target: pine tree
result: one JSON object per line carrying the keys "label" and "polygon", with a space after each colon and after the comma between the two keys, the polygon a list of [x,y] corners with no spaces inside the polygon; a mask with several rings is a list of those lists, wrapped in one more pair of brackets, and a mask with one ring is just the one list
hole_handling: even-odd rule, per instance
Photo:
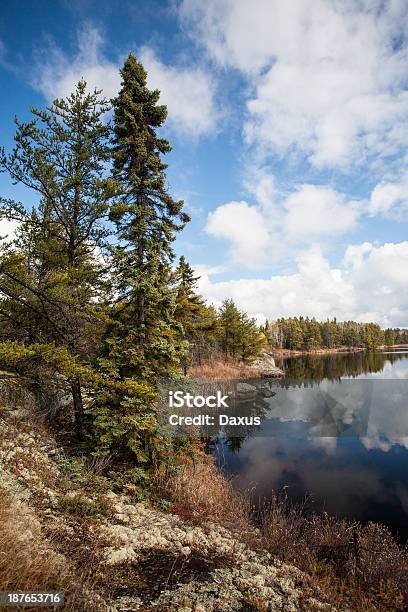
{"label": "pine tree", "polygon": [[99,396],[94,407],[95,423],[102,447],[123,456],[133,453],[137,461],[151,461],[157,439],[154,398],[158,382],[178,371],[183,346],[178,342],[180,327],[175,319],[176,293],[171,286],[172,243],[176,234],[189,219],[182,211],[183,202],[174,200],[166,189],[165,165],[161,157],[170,151],[169,142],[157,135],[157,130],[165,121],[167,114],[166,107],[158,104],[160,92],[156,90],[150,91],[146,83],[146,71],[131,53],[127,58],[121,71],[122,81],[120,92],[114,100],[113,177],[120,186],[120,196],[110,210],[110,218],[117,228],[117,244],[112,250],[112,276],[116,302],[110,314],[110,322],[104,342],[104,349],[99,361],[99,368],[109,376],[109,383]]}
{"label": "pine tree", "polygon": [[201,309],[199,326],[196,328],[191,348],[190,347],[191,361],[200,365],[206,360],[211,360],[215,358],[218,352],[218,344],[217,340],[219,333],[219,323],[215,306],[203,304]]}
{"label": "pine tree", "polygon": [[239,310],[232,299],[227,299],[223,303],[218,315],[218,330],[220,345],[225,358],[239,359],[248,363],[255,358],[266,344],[266,337],[262,330],[258,329],[255,319],[251,318],[245,313]]}
{"label": "pine tree", "polygon": [[398,330],[397,330],[389,328],[385,330],[384,335],[384,341],[386,346],[392,346],[396,344],[397,342],[398,334]]}
{"label": "pine tree", "polygon": [[[14,151],[8,155],[1,149],[0,169],[9,174],[13,181],[31,189],[39,197],[39,204],[29,212],[20,204],[10,200],[1,199],[1,217],[20,222],[18,239],[4,248],[0,263],[0,319],[4,340],[14,342],[17,353],[24,347],[37,347],[38,354],[29,375],[40,385],[46,369],[52,379],[55,371],[68,377],[74,405],[76,427],[79,438],[83,433],[83,406],[80,373],[95,349],[96,340],[101,327],[101,315],[98,302],[103,292],[101,265],[96,256],[96,250],[107,236],[102,222],[115,191],[114,183],[105,176],[105,167],[109,159],[108,128],[101,119],[109,107],[98,91],[87,93],[85,81],[80,81],[71,95],[66,99],[55,100],[45,111],[32,109],[33,120],[27,123],[17,122]],[[56,359],[63,354],[65,359]]]}
{"label": "pine tree", "polygon": [[384,343],[384,333],[381,329],[379,325],[374,323],[369,323],[364,326],[362,334],[362,340],[365,347],[369,350],[375,350],[376,348]]}

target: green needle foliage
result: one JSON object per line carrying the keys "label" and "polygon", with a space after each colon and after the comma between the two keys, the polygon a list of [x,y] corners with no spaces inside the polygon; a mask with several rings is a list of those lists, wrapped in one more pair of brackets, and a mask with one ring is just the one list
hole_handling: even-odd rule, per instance
{"label": "green needle foliage", "polygon": [[266,336],[258,328],[255,319],[251,318],[245,313],[239,310],[231,299],[227,299],[223,303],[219,313],[219,334],[221,349],[226,359],[231,358],[235,360],[239,359],[245,362],[252,362],[266,344]]}
{"label": "green needle foliage", "polygon": [[147,463],[153,460],[157,449],[155,392],[159,381],[177,373],[185,347],[180,339],[180,326],[175,318],[176,292],[170,285],[173,255],[172,244],[176,234],[189,219],[182,211],[183,202],[174,200],[166,189],[165,165],[161,157],[171,150],[168,141],[158,136],[157,131],[163,124],[167,115],[166,107],[158,104],[159,90],[149,91],[146,82],[146,71],[131,53],[127,58],[121,71],[122,85],[118,96],[114,99],[113,176],[120,189],[120,196],[110,208],[110,218],[116,227],[116,244],[112,249],[112,288],[116,299],[112,308],[101,355],[98,361],[101,372],[109,376],[109,381],[97,398],[93,409],[101,450],[121,457]]}
{"label": "green needle foliage", "polygon": [[186,375],[190,363],[195,362],[200,363],[206,351],[206,346],[214,342],[217,327],[216,318],[216,313],[214,309],[205,305],[204,299],[198,294],[196,286],[199,279],[185,257],[181,256],[177,267],[174,273],[174,281],[176,289],[176,305],[175,316],[181,325],[181,338],[187,343],[189,351],[184,355],[182,364],[184,373]]}
{"label": "green needle foliage", "polygon": [[353,321],[337,322],[336,319],[319,322],[313,318],[302,317],[281,318],[274,322],[268,323],[264,330],[272,348],[281,348],[295,350],[304,350],[311,351],[321,348],[333,348],[344,347],[365,348],[372,351],[386,341],[392,344],[398,341],[398,330],[389,330],[383,331],[378,324],[370,323],[358,323]]}
{"label": "green needle foliage", "polygon": [[[8,173],[15,183],[19,183],[32,190],[40,202],[29,212],[18,202],[2,199],[0,213],[3,218],[18,222],[19,228],[16,240],[3,246],[0,261],[0,319],[2,340],[13,342],[17,352],[23,347],[37,347],[37,354],[27,374],[39,388],[56,383],[56,373],[67,378],[73,398],[76,427],[79,439],[83,436],[83,413],[82,386],[83,366],[88,364],[96,348],[102,325],[101,301],[104,293],[102,267],[95,250],[102,245],[106,232],[102,222],[115,191],[114,181],[106,176],[106,167],[110,154],[108,143],[109,127],[101,121],[109,107],[98,91],[87,93],[85,81],[80,81],[68,99],[55,100],[45,111],[32,109],[33,120],[27,123],[16,121],[15,148],[8,156],[3,149],[0,154],[0,170]],[[53,347],[61,347],[70,356],[71,365],[64,359],[44,357],[45,346],[53,353]]]}

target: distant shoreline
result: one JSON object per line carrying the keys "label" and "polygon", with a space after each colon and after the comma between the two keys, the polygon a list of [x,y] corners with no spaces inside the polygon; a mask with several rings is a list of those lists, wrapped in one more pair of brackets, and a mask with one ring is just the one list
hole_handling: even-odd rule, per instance
{"label": "distant shoreline", "polygon": [[[364,352],[368,349],[364,347],[345,347],[329,348],[322,348],[311,350],[285,349],[274,349],[269,352],[275,358],[281,358],[301,356],[329,355],[332,354],[343,354]],[[390,346],[384,345],[378,346],[376,350],[380,350],[404,348],[408,348],[408,344],[399,344]]]}
{"label": "distant shoreline", "polygon": [[281,358],[299,356],[307,356],[332,354],[351,353],[363,352],[366,351],[366,347],[338,347],[336,348],[322,348],[311,350],[279,349],[275,349],[270,352],[274,358]]}

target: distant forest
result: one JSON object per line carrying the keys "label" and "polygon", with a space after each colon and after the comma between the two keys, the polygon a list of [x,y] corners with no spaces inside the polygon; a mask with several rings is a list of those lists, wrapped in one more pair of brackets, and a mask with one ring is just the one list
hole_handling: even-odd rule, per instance
{"label": "distant forest", "polygon": [[408,343],[408,330],[389,328],[383,331],[377,323],[358,323],[354,321],[339,322],[335,319],[322,322],[300,316],[291,318],[282,318],[270,323],[266,322],[263,331],[271,348],[311,351],[322,348],[330,349],[344,347],[374,349],[380,346],[389,346]]}

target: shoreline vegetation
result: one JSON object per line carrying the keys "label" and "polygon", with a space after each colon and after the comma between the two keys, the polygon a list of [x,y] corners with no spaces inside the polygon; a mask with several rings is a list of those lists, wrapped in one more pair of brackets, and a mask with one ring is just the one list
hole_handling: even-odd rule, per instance
{"label": "shoreline vegetation", "polygon": [[[264,378],[283,378],[286,372],[275,364],[277,359],[282,366],[284,363],[285,359],[300,357],[315,357],[333,355],[342,355],[363,353],[369,351],[366,347],[344,346],[333,348],[319,348],[308,350],[270,348],[259,354],[254,362],[244,363],[233,359],[225,360],[221,359],[192,366],[188,369],[188,377],[193,379],[210,380],[246,380]],[[390,350],[403,349],[408,348],[408,344],[396,344],[394,345],[381,345],[376,348],[376,351],[383,352]]]}
{"label": "shoreline vegetation", "polygon": [[17,227],[15,237],[0,240],[0,367],[5,373],[0,405],[0,590],[67,590],[69,610],[179,610],[183,601],[190,610],[331,610],[333,606],[369,610],[402,609],[408,605],[407,556],[383,526],[355,526],[327,516],[310,516],[275,495],[261,517],[254,514],[252,500],[233,486],[203,451],[204,442],[191,437],[175,438],[159,434],[158,420],[160,380],[176,381],[195,374],[214,378],[282,376],[271,355],[276,350],[306,351],[337,350],[344,345],[373,352],[382,344],[408,343],[408,330],[382,330],[378,324],[293,317],[260,324],[228,298],[217,310],[198,293],[196,274],[183,255],[176,261],[172,243],[191,219],[167,189],[165,156],[172,147],[158,132],[166,120],[167,108],[159,103],[160,91],[148,89],[146,69],[129,53],[122,68],[119,94],[110,102],[82,78],[68,98],[56,100],[43,110],[32,109],[30,122],[17,121],[13,151],[0,150],[0,171],[32,193],[26,205],[0,196],[0,218]]}

